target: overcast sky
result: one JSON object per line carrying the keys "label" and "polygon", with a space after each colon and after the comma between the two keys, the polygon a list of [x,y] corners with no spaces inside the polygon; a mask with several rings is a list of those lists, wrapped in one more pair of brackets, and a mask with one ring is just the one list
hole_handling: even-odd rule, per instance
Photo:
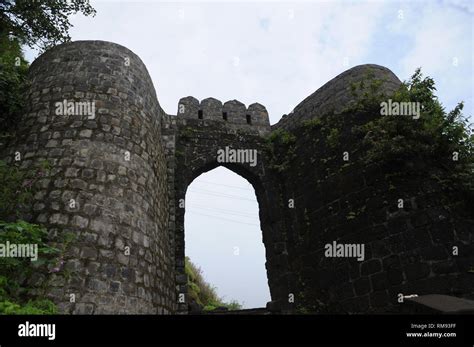
{"label": "overcast sky", "polygon": [[[210,2],[188,1],[177,2],[139,1],[91,1],[98,14],[93,18],[74,16],[71,34],[73,40],[104,40],[118,43],[134,51],[144,62],[153,80],[160,104],[167,113],[176,114],[179,98],[191,95],[201,100],[211,96],[223,101],[237,99],[248,105],[257,101],[267,107],[272,125],[323,84],[348,68],[361,64],[372,63],[388,67],[402,80],[408,79],[417,67],[435,80],[440,101],[450,110],[460,101],[465,101],[465,114],[473,115],[473,1],[453,1],[372,1],[358,2],[338,1],[330,2],[308,1],[277,2],[259,1]],[[245,180],[222,168],[201,176],[191,185],[187,195],[186,230],[186,253],[203,269],[205,277],[218,288],[218,292],[227,299],[237,299],[249,307],[264,306],[269,299],[264,266],[264,252],[258,218],[258,207],[251,187]],[[31,61],[35,54],[28,50],[27,57]],[[235,247],[239,247],[240,255],[234,255]]]}

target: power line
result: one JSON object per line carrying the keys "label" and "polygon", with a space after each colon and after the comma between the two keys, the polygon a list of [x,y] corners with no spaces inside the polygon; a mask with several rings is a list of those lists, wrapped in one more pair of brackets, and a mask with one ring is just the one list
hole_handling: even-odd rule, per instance
{"label": "power line", "polygon": [[244,190],[246,191],[250,191],[254,190],[253,187],[251,189],[249,188],[240,187],[231,185],[216,183],[207,181],[199,180],[200,181],[196,183],[203,183],[213,185],[228,187],[230,188]]}
{"label": "power line", "polygon": [[238,211],[213,207],[205,206],[194,204],[189,204],[189,206],[192,210],[194,208],[208,210],[213,211],[220,212],[224,214],[227,214],[240,216],[248,218],[255,218],[257,214],[253,213],[249,213]]}
{"label": "power line", "polygon": [[192,211],[189,211],[189,213],[199,215],[213,218],[235,223],[240,224],[244,224],[248,225],[255,226],[259,227],[259,225],[253,223],[249,223],[226,218],[217,216],[200,213]]}
{"label": "power line", "polygon": [[230,194],[221,193],[213,191],[211,191],[203,189],[199,189],[191,188],[193,189],[189,189],[189,191],[194,192],[200,192],[203,194],[214,196],[230,198],[235,199],[248,201],[255,202],[257,201],[255,199],[251,199],[245,198],[244,197]]}
{"label": "power line", "polygon": [[245,211],[225,209],[212,207],[191,204],[191,207],[195,207],[203,209],[214,210],[222,212],[222,213],[237,214],[245,216],[253,217],[258,216],[258,212],[245,212]]}

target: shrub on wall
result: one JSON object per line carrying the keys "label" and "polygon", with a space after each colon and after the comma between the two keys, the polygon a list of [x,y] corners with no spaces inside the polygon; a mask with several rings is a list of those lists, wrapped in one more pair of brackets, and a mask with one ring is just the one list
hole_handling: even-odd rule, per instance
{"label": "shrub on wall", "polygon": [[185,257],[185,272],[188,278],[188,297],[193,301],[203,308],[204,311],[211,311],[221,307],[225,307],[229,310],[237,310],[242,308],[238,302],[234,300],[228,303],[224,302],[217,294],[215,287],[211,286],[204,278],[202,274],[202,270],[190,261],[189,257]]}
{"label": "shrub on wall", "polygon": [[[61,270],[62,262],[62,253],[66,248],[68,244],[67,240],[62,240],[62,250],[52,246],[47,231],[44,227],[21,220],[16,220],[22,205],[27,204],[34,194],[34,185],[36,181],[45,175],[49,165],[44,161],[36,171],[24,171],[13,165],[8,165],[0,160],[0,180],[2,184],[0,190],[0,314],[47,314],[56,313],[56,307],[51,301],[44,298],[46,291],[47,281],[50,275]],[[68,239],[68,234],[63,237]],[[19,253],[22,248],[23,253]]]}
{"label": "shrub on wall", "polygon": [[[34,283],[35,278],[40,281],[50,274],[57,265],[57,261],[56,257],[60,254],[60,250],[47,244],[48,237],[46,229],[38,225],[28,223],[24,221],[19,221],[11,223],[0,222],[0,314],[47,314],[56,313],[56,307],[52,302],[43,298],[44,292],[35,285],[42,283]],[[18,257],[16,252],[20,246],[28,247],[32,257]],[[31,250],[36,247],[36,251]],[[12,255],[14,251],[16,255]]]}
{"label": "shrub on wall", "polygon": [[[467,221],[474,219],[472,205],[474,201],[473,176],[474,160],[474,139],[468,120],[462,115],[463,103],[458,104],[452,111],[445,110],[436,97],[434,81],[417,70],[409,81],[403,83],[393,96],[385,96],[376,92],[377,83],[366,82],[364,86],[353,87],[356,102],[340,114],[324,114],[303,123],[292,131],[297,139],[288,152],[272,151],[276,162],[283,162],[296,152],[297,157],[287,162],[281,174],[292,178],[285,181],[285,190],[301,192],[297,186],[303,182],[311,188],[321,189],[315,199],[331,197],[328,203],[314,203],[314,209],[296,216],[292,225],[294,233],[306,231],[305,225],[311,223],[313,233],[300,239],[296,238],[294,256],[291,260],[293,270],[299,274],[296,292],[298,312],[345,312],[337,306],[338,300],[327,293],[333,285],[321,286],[318,280],[318,268],[305,268],[308,255],[318,254],[311,240],[318,240],[316,234],[335,231],[340,233],[343,227],[334,227],[328,222],[339,221],[348,230],[364,230],[366,225],[385,222],[387,213],[400,210],[390,198],[408,197],[413,198],[407,206],[407,211],[415,206],[422,214],[432,208],[446,211],[451,223],[468,226]],[[394,103],[410,102],[420,106],[420,114],[411,115],[383,114],[381,104],[390,100]],[[362,187],[366,185],[375,190],[371,193],[370,189],[349,196],[353,187]],[[343,196],[338,207],[329,203]],[[419,229],[412,227],[407,233],[417,234]],[[327,223],[318,229],[319,222]],[[320,206],[325,208],[315,213]],[[417,216],[415,212],[407,216]]]}

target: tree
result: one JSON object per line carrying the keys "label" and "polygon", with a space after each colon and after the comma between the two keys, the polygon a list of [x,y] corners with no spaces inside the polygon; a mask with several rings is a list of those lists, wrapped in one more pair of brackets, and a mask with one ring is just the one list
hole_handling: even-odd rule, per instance
{"label": "tree", "polygon": [[31,47],[37,46],[42,50],[62,42],[66,42],[70,40],[68,32],[72,25],[69,20],[69,16],[81,12],[87,16],[91,15],[94,16],[96,12],[90,5],[88,0],[45,0],[41,1],[31,0],[0,0],[0,34],[13,36],[19,39],[20,43]]}
{"label": "tree", "polygon": [[6,36],[1,36],[0,39],[0,123],[3,129],[7,130],[12,127],[17,114],[21,113],[22,103],[22,95],[24,90],[27,70],[28,66],[23,56],[19,42],[15,39],[10,39]]}
{"label": "tree", "polygon": [[68,32],[72,25],[69,20],[70,15],[81,12],[86,16],[90,15],[94,16],[96,12],[90,5],[88,0],[0,0],[0,122],[2,130],[0,136],[0,147],[2,146],[3,138],[7,136],[16,122],[23,106],[23,93],[26,87],[25,82],[28,68],[28,64],[23,55],[21,47],[25,45],[32,47],[37,46],[41,51],[60,43],[71,40]]}

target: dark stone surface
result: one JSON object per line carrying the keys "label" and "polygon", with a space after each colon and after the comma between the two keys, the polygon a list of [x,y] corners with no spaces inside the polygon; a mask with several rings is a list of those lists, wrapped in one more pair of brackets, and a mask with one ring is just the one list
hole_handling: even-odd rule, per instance
{"label": "dark stone surface", "polygon": [[429,314],[435,313],[452,314],[474,314],[474,301],[445,295],[432,294],[430,295],[425,295],[407,299],[407,306],[412,306],[414,312]]}
{"label": "dark stone surface", "polygon": [[380,291],[372,292],[369,297],[370,299],[370,304],[373,309],[378,310],[382,308],[386,308],[387,307],[387,303],[389,299],[387,292],[382,290],[383,291]]}
{"label": "dark stone surface", "polygon": [[430,271],[430,267],[428,264],[424,263],[414,263],[407,265],[404,269],[405,273],[409,281],[416,280],[424,278],[428,276]]}
{"label": "dark stone surface", "polygon": [[369,74],[375,78],[384,81],[382,88],[389,94],[398,88],[400,81],[390,70],[382,66],[371,64],[366,64],[357,66],[343,72],[328,82],[296,106],[293,112],[288,115],[284,115],[280,121],[271,128],[275,129],[279,128],[290,129],[295,128],[304,121],[312,118],[315,116],[333,112],[339,113],[346,107],[350,105],[353,100],[350,90],[351,83],[357,83],[368,78]]}
{"label": "dark stone surface", "polygon": [[363,263],[361,267],[361,275],[364,276],[365,276],[379,272],[382,269],[380,260],[378,259],[373,259]]}
{"label": "dark stone surface", "polygon": [[355,295],[360,296],[370,292],[371,290],[371,286],[368,277],[362,277],[358,279],[354,282]]}
{"label": "dark stone surface", "polygon": [[386,289],[389,285],[388,279],[388,275],[385,271],[380,273],[374,274],[370,276],[370,280],[371,282],[372,288],[374,291],[378,291]]}

